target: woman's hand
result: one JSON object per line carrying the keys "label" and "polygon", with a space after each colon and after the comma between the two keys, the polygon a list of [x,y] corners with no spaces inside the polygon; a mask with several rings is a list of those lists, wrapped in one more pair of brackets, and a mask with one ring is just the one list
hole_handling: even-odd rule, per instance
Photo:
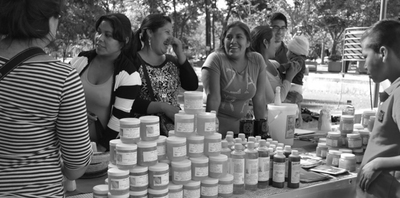
{"label": "woman's hand", "polygon": [[382,171],[378,170],[378,158],[375,158],[375,159],[369,162],[363,166],[359,174],[360,174],[359,179],[359,186],[363,191],[367,191],[370,186],[371,183],[378,177],[381,172]]}
{"label": "woman's hand", "polygon": [[172,120],[174,120],[175,114],[178,113],[179,113],[179,107],[174,106],[167,103],[162,103],[161,109],[162,107],[162,112]]}
{"label": "woman's hand", "polygon": [[300,71],[301,71],[301,67],[298,63],[294,62],[292,62],[291,65],[286,72],[286,80],[290,81],[291,82],[296,74]]}
{"label": "woman's hand", "polygon": [[172,46],[173,50],[175,53],[177,57],[180,64],[182,64],[186,61],[186,57],[183,50],[183,45],[181,41],[177,38],[173,37],[170,38],[170,43]]}

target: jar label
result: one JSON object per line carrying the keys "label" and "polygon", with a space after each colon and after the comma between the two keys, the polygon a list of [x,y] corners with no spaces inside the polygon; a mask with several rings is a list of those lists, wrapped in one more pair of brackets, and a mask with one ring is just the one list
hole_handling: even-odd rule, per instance
{"label": "jar label", "polygon": [[223,166],[222,164],[210,163],[210,173],[223,173]]}
{"label": "jar label", "polygon": [[117,151],[117,165],[133,165],[137,164],[137,152],[132,152],[122,153]]}
{"label": "jar label", "polygon": [[291,164],[291,183],[299,183],[300,181],[300,162],[290,162]]}
{"label": "jar label", "polygon": [[358,148],[362,147],[362,141],[360,139],[356,140],[350,140],[349,138],[348,143],[348,147],[351,148]]}
{"label": "jar label", "polygon": [[155,123],[157,124],[150,124],[146,125],[146,137],[155,137],[160,135],[160,130],[159,123]]}
{"label": "jar label", "polygon": [[286,125],[285,138],[288,139],[294,138],[295,125],[296,121],[296,116],[294,115],[288,115],[286,121]]}
{"label": "jar label", "polygon": [[285,180],[285,162],[273,162],[273,181],[278,182],[284,182]]}
{"label": "jar label", "polygon": [[143,152],[143,162],[150,162],[157,161],[158,157],[157,152],[157,150],[151,150],[153,151],[149,151]]}
{"label": "jar label", "polygon": [[219,184],[218,187],[218,193],[221,194],[229,194],[233,193],[233,184]]}
{"label": "jar label", "polygon": [[245,183],[247,184],[254,185],[258,183],[258,159],[246,159],[245,162],[246,163],[245,168],[246,169],[245,176]]}
{"label": "jar label", "polygon": [[121,136],[125,138],[139,138],[140,136],[140,127],[136,127],[134,128],[121,128]]}
{"label": "jar label", "polygon": [[191,170],[187,170],[189,171],[174,171],[173,174],[173,180],[176,181],[187,181],[191,180]]}
{"label": "jar label", "polygon": [[166,153],[166,149],[165,144],[163,145],[157,146],[157,154],[158,156],[163,155],[167,154]]}
{"label": "jar label", "polygon": [[112,189],[109,190],[114,190],[118,191],[127,190],[129,189],[129,178],[127,177],[128,178],[118,179],[114,179],[109,177],[109,181],[108,181],[110,185],[108,186]]}
{"label": "jar label", "polygon": [[218,194],[218,185],[217,185],[213,187],[209,187],[201,186],[201,195],[204,196],[217,196]]}
{"label": "jar label", "polygon": [[153,178],[153,185],[156,186],[161,186],[168,185],[169,183],[169,173],[164,173],[166,174],[154,175]]}
{"label": "jar label", "polygon": [[172,156],[175,157],[179,157],[186,156],[186,145],[181,146],[173,147],[173,151]]}
{"label": "jar label", "polygon": [[258,175],[258,181],[268,181],[270,176],[270,172],[269,174],[270,168],[270,158],[268,157],[260,157],[258,160],[259,164],[257,165],[259,166],[258,169],[259,170]]}
{"label": "jar label", "polygon": [[197,154],[199,153],[203,153],[204,149],[204,143],[196,144],[189,143],[189,153]]}
{"label": "jar label", "polygon": [[343,122],[341,129],[341,131],[348,132],[352,132],[354,127],[354,123],[352,121],[351,123]]}
{"label": "jar label", "polygon": [[199,198],[200,196],[200,188],[198,189],[193,190],[183,189],[184,198]]}
{"label": "jar label", "polygon": [[169,192],[168,194],[168,198],[182,198],[183,196],[183,190],[182,190],[178,192]]}
{"label": "jar label", "polygon": [[245,160],[243,159],[232,159],[233,167],[233,174],[234,178],[233,183],[236,184],[244,184],[244,170]]}
{"label": "jar label", "polygon": [[216,123],[214,122],[205,122],[204,125],[204,132],[214,132],[216,127]]}
{"label": "jar label", "polygon": [[220,152],[221,150],[221,142],[218,142],[214,143],[208,143],[208,152]]}
{"label": "jar label", "polygon": [[130,176],[130,185],[136,187],[140,187],[149,185],[148,184],[148,175],[146,172],[146,174],[138,176]]}
{"label": "jar label", "polygon": [[326,141],[326,144],[329,146],[334,147],[338,147],[338,140],[334,139],[329,139],[329,137]]}
{"label": "jar label", "polygon": [[193,122],[189,123],[187,123],[177,122],[175,126],[176,126],[175,130],[177,130],[174,132],[186,132],[190,133],[194,132],[194,124]]}
{"label": "jar label", "polygon": [[208,166],[204,166],[206,167],[195,167],[194,172],[194,176],[197,177],[201,177],[208,176]]}

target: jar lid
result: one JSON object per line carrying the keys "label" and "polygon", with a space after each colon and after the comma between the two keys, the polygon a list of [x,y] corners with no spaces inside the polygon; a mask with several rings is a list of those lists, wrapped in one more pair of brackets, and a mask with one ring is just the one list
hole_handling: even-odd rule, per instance
{"label": "jar lid", "polygon": [[175,184],[171,182],[170,182],[168,186],[168,189],[171,190],[181,190],[183,187],[183,185]]}
{"label": "jar lid", "polygon": [[109,176],[125,176],[129,175],[129,170],[121,170],[117,168],[111,168],[113,169],[108,169],[108,171],[107,171]]}
{"label": "jar lid", "polygon": [[148,192],[146,188],[145,190],[139,191],[129,191],[129,194],[132,196],[136,196],[147,195]]}
{"label": "jar lid", "polygon": [[328,136],[334,136],[337,137],[335,136],[340,137],[340,133],[338,132],[328,132]]}
{"label": "jar lid", "polygon": [[186,143],[186,138],[182,137],[171,136],[173,137],[168,137],[166,141],[168,142],[166,143]]}
{"label": "jar lid", "polygon": [[361,135],[370,135],[370,132],[367,130],[361,130],[357,132]]}
{"label": "jar lid", "polygon": [[194,115],[192,114],[187,114],[181,113],[183,114],[175,114],[175,119],[179,118],[180,119],[194,119]]}
{"label": "jar lid", "polygon": [[134,168],[130,169],[130,173],[141,173],[146,172],[148,171],[148,167],[144,166],[135,166]]}
{"label": "jar lid", "polygon": [[228,156],[227,155],[219,154],[221,155],[213,156],[209,156],[210,161],[213,161],[224,162],[228,160]]}
{"label": "jar lid", "polygon": [[182,185],[185,187],[199,187],[201,182],[199,181],[195,181],[191,180],[186,183]]}
{"label": "jar lid", "polygon": [[219,133],[213,133],[215,134],[205,136],[205,139],[216,139],[221,140],[222,139],[222,135]]}
{"label": "jar lid", "polygon": [[201,181],[202,184],[210,184],[208,185],[218,184],[218,182],[219,180],[215,178],[212,178],[209,177],[205,178],[202,180]]}
{"label": "jar lid", "polygon": [[363,115],[374,115],[377,113],[373,110],[365,110],[363,113]]}
{"label": "jar lid", "polygon": [[233,181],[234,177],[234,176],[230,174],[227,174],[223,177],[219,178],[219,181],[223,181],[228,182]]}
{"label": "jar lid", "polygon": [[120,195],[112,195],[109,191],[108,193],[108,198],[129,198],[129,193],[124,194]]}
{"label": "jar lid", "polygon": [[159,117],[157,116],[142,116],[138,119],[140,119],[141,123],[150,123],[159,122]]}
{"label": "jar lid", "polygon": [[167,137],[165,136],[160,135],[158,139],[157,138],[157,143],[162,143],[166,142]]}
{"label": "jar lid", "polygon": [[158,195],[169,193],[168,192],[169,189],[168,188],[156,190],[154,189],[148,188],[148,192],[149,194]]}
{"label": "jar lid", "polygon": [[356,133],[349,133],[348,135],[347,133],[347,138],[359,138],[360,136],[360,134]]}
{"label": "jar lid", "polygon": [[351,155],[352,151],[353,150],[347,149],[339,149],[339,151],[341,151],[343,153],[350,153]]}
{"label": "jar lid", "polygon": [[192,135],[186,138],[189,140],[201,140],[199,141],[204,140],[204,136],[196,135]]}
{"label": "jar lid", "polygon": [[319,138],[318,141],[321,142],[326,142],[326,138]]}
{"label": "jar lid", "polygon": [[197,91],[185,91],[184,93],[184,97],[201,97],[202,100],[203,98],[203,92]]}
{"label": "jar lid", "polygon": [[137,144],[138,147],[143,148],[148,148],[157,147],[157,142],[155,141],[139,141]]}
{"label": "jar lid", "polygon": [[171,164],[172,167],[177,167],[181,168],[190,167],[191,165],[191,161],[187,159],[185,159],[181,161],[172,161]]}
{"label": "jar lid", "polygon": [[119,120],[121,126],[122,125],[136,125],[140,124],[140,119],[136,118],[123,118]]}
{"label": "jar lid", "polygon": [[93,193],[104,195],[108,195],[107,194],[109,190],[108,189],[108,185],[106,184],[99,184],[101,185],[97,185],[93,187]]}
{"label": "jar lid", "polygon": [[343,153],[342,152],[337,150],[329,150],[328,153],[331,154],[339,155]]}
{"label": "jar lid", "polygon": [[342,114],[341,119],[346,120],[353,120],[354,118],[354,116],[352,115],[343,115]]}
{"label": "jar lid", "polygon": [[216,117],[217,116],[213,113],[207,112],[201,112],[203,113],[199,113],[197,116],[197,119],[215,119]]}
{"label": "jar lid", "polygon": [[115,146],[119,143],[122,143],[121,139],[113,139],[109,141],[110,146]]}
{"label": "jar lid", "polygon": [[116,145],[117,150],[135,150],[137,149],[137,145],[135,144],[128,144],[120,143]]}
{"label": "jar lid", "polygon": [[354,154],[346,153],[342,153],[341,156],[341,158],[346,159],[355,159],[355,155]]}
{"label": "jar lid", "polygon": [[149,171],[162,171],[169,170],[169,165],[165,163],[156,163],[158,164],[149,167]]}

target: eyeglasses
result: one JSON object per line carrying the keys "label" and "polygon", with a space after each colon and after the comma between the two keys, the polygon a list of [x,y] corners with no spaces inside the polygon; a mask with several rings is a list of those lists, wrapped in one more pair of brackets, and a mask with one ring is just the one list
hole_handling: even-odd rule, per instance
{"label": "eyeglasses", "polygon": [[272,26],[272,30],[276,32],[281,31],[279,30],[286,31],[287,29],[287,27],[285,26],[280,27],[275,25],[276,26]]}

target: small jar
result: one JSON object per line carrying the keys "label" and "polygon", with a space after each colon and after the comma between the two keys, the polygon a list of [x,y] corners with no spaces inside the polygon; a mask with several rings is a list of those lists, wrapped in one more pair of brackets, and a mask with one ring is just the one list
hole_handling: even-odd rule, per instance
{"label": "small jar", "polygon": [[169,183],[169,165],[164,163],[159,163],[157,164],[149,167],[149,187],[152,189],[158,190],[161,189],[166,189]]}
{"label": "small jar", "polygon": [[155,141],[141,141],[137,144],[138,148],[138,165],[143,166],[151,166],[156,164],[158,160],[157,149],[157,142]]}
{"label": "small jar", "polygon": [[341,151],[335,150],[329,150],[326,160],[326,165],[337,167],[339,166],[339,162],[340,156],[342,153]]}
{"label": "small jar", "polygon": [[120,169],[125,170],[129,170],[136,166],[137,162],[137,145],[135,144],[128,144],[120,143],[116,145],[117,155],[117,167]]}
{"label": "small jar", "polygon": [[228,156],[224,155],[220,154],[222,155],[214,156],[210,156],[209,159],[209,177],[214,178],[219,178],[224,176],[227,174],[228,164],[227,165],[228,160]]}
{"label": "small jar", "polygon": [[142,191],[147,190],[148,186],[149,179],[148,176],[148,167],[142,166],[137,166],[130,170],[130,191]]}
{"label": "small jar", "polygon": [[354,154],[352,154],[344,153],[343,155],[342,153],[339,162],[339,168],[342,168],[347,170],[351,172],[354,172],[356,169],[356,158]]}
{"label": "small jar", "polygon": [[221,149],[221,140],[222,136],[220,133],[216,133],[214,134],[205,136],[204,145],[204,154],[207,156],[215,156],[220,155]]}
{"label": "small jar", "polygon": [[375,116],[370,116],[370,117],[367,128],[368,128],[369,131],[372,132],[374,125],[375,120]]}
{"label": "small jar", "polygon": [[199,157],[203,156],[204,152],[204,136],[195,135],[191,135],[193,136],[187,137],[187,151],[188,157]]}
{"label": "small jar", "polygon": [[139,191],[130,191],[129,194],[130,195],[129,198],[147,198],[148,196],[147,197],[148,193],[148,191],[146,188],[145,190]]}
{"label": "small jar", "polygon": [[194,158],[190,158],[190,159],[192,163],[191,169],[192,175],[192,180],[196,181],[200,181],[205,178],[208,177],[209,171],[209,166],[208,168],[209,162],[209,158],[204,156],[202,157]]}
{"label": "small jar", "polygon": [[166,159],[167,156],[166,151],[166,141],[167,137],[165,136],[159,136],[159,138],[157,140],[157,156],[159,163],[160,161],[161,160]]}
{"label": "small jar", "polygon": [[361,148],[362,146],[362,140],[360,134],[356,133],[351,133],[353,134],[347,134],[347,136],[348,148],[352,149]]}
{"label": "small jar", "polygon": [[339,128],[341,133],[352,133],[354,128],[354,116],[352,115],[342,115],[340,120],[340,124]]}
{"label": "small jar", "polygon": [[363,148],[359,148],[357,149],[353,149],[353,154],[354,154],[356,158],[356,162],[357,164],[361,164],[364,154],[364,150]]}
{"label": "small jar", "polygon": [[129,198],[130,194],[128,193],[121,195],[112,195],[109,191],[108,196],[108,198]]}
{"label": "small jar", "polygon": [[340,146],[340,135],[341,137],[340,133],[336,132],[328,132],[326,140],[326,145],[330,147],[337,148]]}
{"label": "small jar", "polygon": [[185,91],[184,94],[184,109],[201,109],[203,106],[203,92],[197,91]]}
{"label": "small jar", "polygon": [[108,184],[109,193],[112,195],[123,195],[128,194],[129,197],[129,170],[123,170],[117,169],[113,168],[115,169],[109,169],[108,172],[109,186]]}
{"label": "small jar", "polygon": [[177,113],[179,114],[175,114],[175,122],[174,127],[175,135],[179,137],[188,137],[194,134],[195,130],[194,129],[194,115],[192,114]]}
{"label": "small jar", "polygon": [[109,153],[110,159],[110,163],[113,163],[111,164],[116,165],[116,161],[117,157],[116,152],[116,145],[120,143],[122,143],[121,139],[112,139],[114,140],[110,140],[109,143],[110,149]]}
{"label": "small jar", "polygon": [[226,176],[219,178],[218,189],[218,196],[220,197],[227,198],[232,197],[233,193],[233,182],[234,176],[230,174],[227,174]]}
{"label": "small jar", "polygon": [[139,142],[140,138],[140,120],[136,118],[123,118],[119,120],[120,126],[120,137],[122,142],[126,144],[133,144]]}
{"label": "small jar", "polygon": [[142,141],[155,141],[159,138],[160,132],[159,117],[157,116],[143,116],[139,118],[140,120],[140,137]]}
{"label": "small jar", "polygon": [[321,157],[323,159],[325,159],[327,157],[328,149],[328,145],[327,147],[326,143],[318,143],[316,150],[316,156]]}
{"label": "small jar", "polygon": [[174,161],[181,161],[185,159],[186,159],[187,153],[186,142],[186,138],[178,137],[174,136],[172,137],[168,137],[166,141],[167,145],[167,155],[169,160]]}
{"label": "small jar", "polygon": [[201,182],[199,181],[189,181],[183,185],[183,197],[186,198],[200,198],[200,186]]}
{"label": "small jar", "polygon": [[169,191],[169,198],[183,198],[183,185],[179,185],[171,183],[170,183],[168,187]]}
{"label": "small jar", "polygon": [[202,198],[217,198],[218,196],[218,181],[220,180],[213,178],[205,178],[205,179],[201,181],[201,187],[200,191],[201,195]]}
{"label": "small jar", "polygon": [[206,113],[201,113],[197,115],[197,133],[200,135],[206,136],[207,135],[211,135],[215,133],[216,127],[216,116],[214,113],[210,113],[204,112]]}
{"label": "small jar", "polygon": [[367,146],[369,141],[370,136],[370,132],[366,130],[363,130],[359,131],[359,133],[361,137],[362,141],[362,145],[365,146]]}
{"label": "small jar", "polygon": [[369,121],[370,117],[371,116],[375,116],[375,111],[371,110],[367,110],[363,112],[362,117],[362,126],[365,128],[369,127],[368,126]]}
{"label": "small jar", "polygon": [[101,185],[97,185],[93,187],[93,198],[107,198],[108,196],[108,185],[104,184],[99,184]]}
{"label": "small jar", "polygon": [[175,184],[182,184],[186,183],[191,180],[191,161],[186,159],[187,160],[179,161],[173,161],[171,162],[172,174],[172,182]]}
{"label": "small jar", "polygon": [[168,188],[160,189],[153,189],[149,188],[148,191],[148,198],[168,198]]}

